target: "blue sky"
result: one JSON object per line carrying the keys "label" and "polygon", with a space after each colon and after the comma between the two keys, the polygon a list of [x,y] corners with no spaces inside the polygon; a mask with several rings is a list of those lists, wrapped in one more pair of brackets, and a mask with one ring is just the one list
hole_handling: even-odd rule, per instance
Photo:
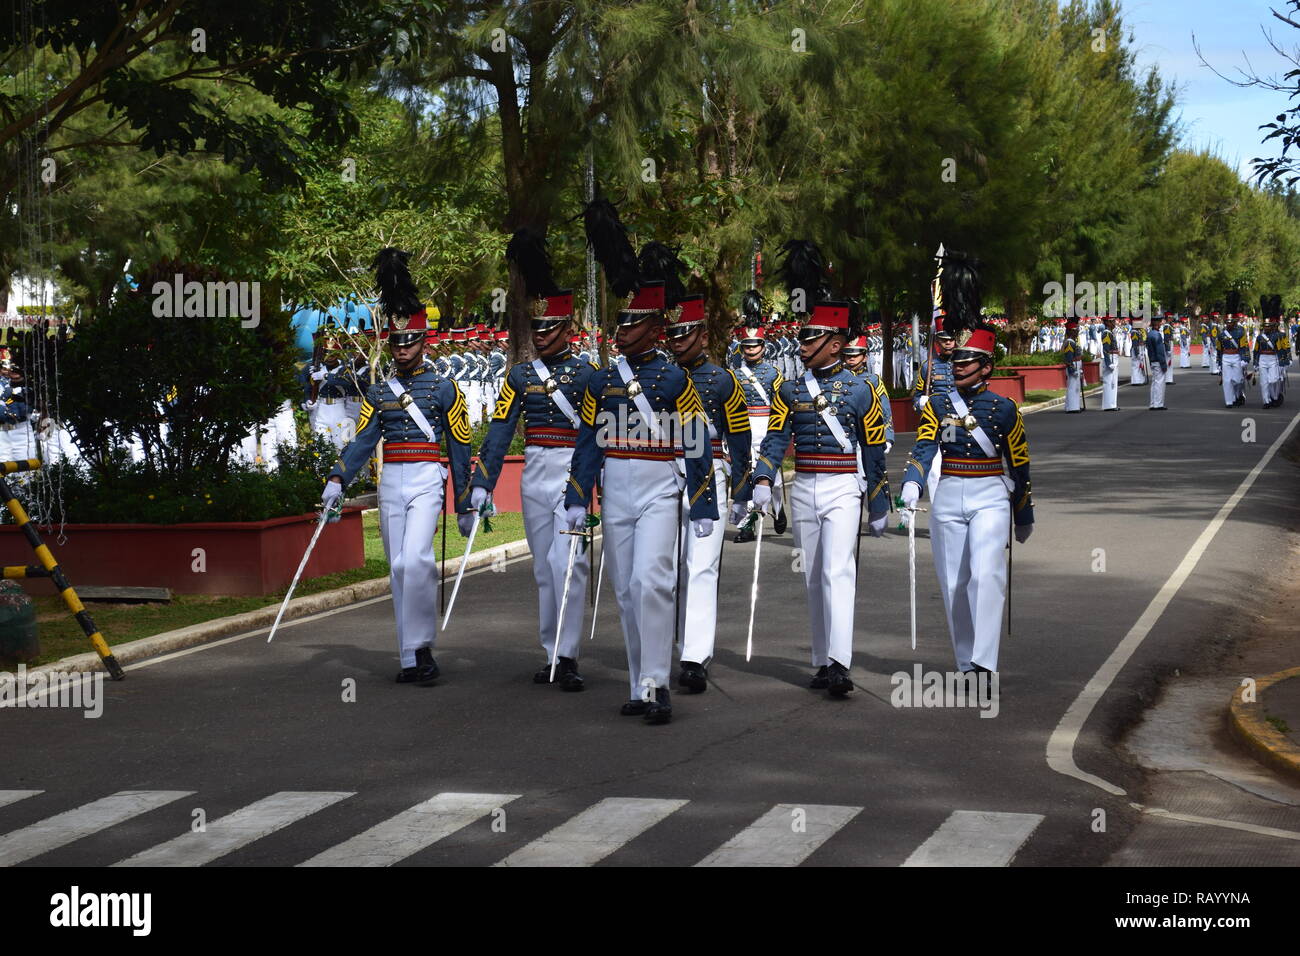
{"label": "blue sky", "polygon": [[1185,145],[1192,148],[1210,148],[1247,178],[1251,173],[1249,162],[1255,156],[1275,155],[1278,147],[1262,144],[1258,125],[1270,121],[1289,104],[1287,94],[1234,87],[1202,63],[1196,51],[1197,44],[1208,63],[1224,75],[1237,78],[1239,69],[1251,69],[1262,75],[1282,76],[1291,65],[1271,49],[1260,28],[1267,29],[1282,48],[1294,52],[1300,44],[1300,31],[1272,17],[1271,8],[1288,15],[1294,12],[1286,0],[1124,0],[1122,7],[1127,31],[1133,34],[1141,65],[1157,64],[1164,76],[1178,84]]}

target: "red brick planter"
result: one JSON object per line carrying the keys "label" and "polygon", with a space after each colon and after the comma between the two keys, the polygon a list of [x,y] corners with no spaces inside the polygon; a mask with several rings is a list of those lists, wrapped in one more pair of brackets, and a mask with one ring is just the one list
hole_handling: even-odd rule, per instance
{"label": "red brick planter", "polygon": [[1100,383],[1100,360],[1096,361],[1084,361],[1083,368],[1084,384],[1088,385]]}
{"label": "red brick planter", "polygon": [[[520,480],[524,464],[524,455],[507,455],[504,459],[501,473],[493,493],[493,503],[499,512],[521,512]],[[444,503],[444,513],[455,513],[454,503],[451,499],[454,493],[452,488],[448,486],[447,499]],[[442,463],[445,469],[450,467],[445,458]]]}
{"label": "red brick planter", "polygon": [[891,411],[895,435],[905,432],[915,432],[919,423],[919,414],[914,410],[911,397],[907,398],[891,398]]}
{"label": "red brick planter", "polygon": [[[54,535],[41,535],[74,585],[165,587],[182,594],[262,595],[288,587],[314,530],[317,515],[310,514],[253,522],[170,524],[66,524],[66,542],[60,546]],[[346,508],[340,521],[325,528],[303,574],[305,578],[358,568],[365,563],[360,507]],[[0,562],[6,565],[39,564],[18,526],[0,526]],[[30,594],[52,593],[52,587],[47,579],[22,580]]]}
{"label": "red brick planter", "polygon": [[1026,390],[1023,376],[1017,375],[1013,376],[994,376],[989,379],[989,387],[991,391],[1011,399],[1018,404],[1024,403]]}
{"label": "red brick planter", "polygon": [[1066,388],[1066,374],[1064,364],[1040,366],[1005,366],[1019,374],[1023,380],[1025,391],[1040,391],[1062,389]]}

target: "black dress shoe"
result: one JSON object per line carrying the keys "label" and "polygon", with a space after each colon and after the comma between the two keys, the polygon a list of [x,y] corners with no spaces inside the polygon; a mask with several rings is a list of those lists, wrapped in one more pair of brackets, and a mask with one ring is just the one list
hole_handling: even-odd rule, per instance
{"label": "black dress shoe", "polygon": [[832,661],[828,668],[828,692],[833,697],[842,698],[853,690],[854,686],[845,667],[837,662]]}
{"label": "black dress shoe", "polygon": [[681,668],[678,678],[678,686],[692,693],[701,693],[707,690],[707,671],[702,664],[688,661],[681,661]]}
{"label": "black dress shoe", "polygon": [[650,705],[646,702],[638,699],[632,699],[623,704],[620,710],[620,714],[624,716],[643,716]]}
{"label": "black dress shoe", "polygon": [[416,666],[403,668],[396,678],[397,683],[414,683],[420,686],[431,686],[440,674],[439,669],[429,648],[425,647],[416,650]]}
{"label": "black dress shoe", "polygon": [[829,668],[825,665],[821,665],[810,680],[809,688],[816,690],[825,689],[829,686]]}
{"label": "black dress shoe", "polygon": [[784,510],[774,518],[772,529],[775,534],[783,534],[787,529],[787,519]]}
{"label": "black dress shoe", "polygon": [[736,534],[732,542],[738,544],[754,541],[756,537],[754,531],[747,529],[740,529]]}
{"label": "black dress shoe", "polygon": [[536,684],[546,684],[550,682],[551,665],[549,660],[538,669],[533,676],[533,682]]}
{"label": "black dress shoe", "polygon": [[579,692],[585,689],[585,681],[578,671],[577,664],[575,659],[561,656],[558,660],[557,673],[557,682],[562,690],[568,692]]}
{"label": "black dress shoe", "polygon": [[670,694],[667,688],[660,687],[656,689],[655,700],[648,703],[644,715],[645,721],[649,724],[664,724],[670,722],[672,715],[672,707],[670,701]]}

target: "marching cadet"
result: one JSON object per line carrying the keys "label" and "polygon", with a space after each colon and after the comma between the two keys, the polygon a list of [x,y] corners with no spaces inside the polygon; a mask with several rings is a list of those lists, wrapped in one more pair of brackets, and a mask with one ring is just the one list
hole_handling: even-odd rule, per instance
{"label": "marching cadet", "polygon": [[796,476],[791,493],[795,543],[803,556],[811,627],[812,689],[826,689],[832,697],[844,697],[854,689],[849,674],[852,656],[857,571],[855,554],[865,500],[869,514],[869,534],[882,537],[890,503],[884,451],[884,416],[874,391],[864,380],[846,370],[840,356],[843,346],[859,334],[849,301],[828,301],[821,254],[813,242],[792,239],[782,247],[787,256],[781,269],[793,301],[810,301],[810,313],[800,332],[803,376],[782,383],[774,396],[772,418],[755,468],[754,509],[765,512],[772,498],[772,485],[792,438],[795,444]]}
{"label": "marching cadet", "polygon": [[713,490],[712,455],[699,397],[688,373],[660,357],[654,346],[663,328],[665,310],[674,307],[686,291],[673,273],[677,258],[659,243],[647,243],[639,260],[634,257],[623,226],[609,201],[600,198],[589,204],[584,215],[588,238],[615,297],[631,296],[617,314],[617,342],[622,358],[592,373],[582,398],[581,419],[565,500],[568,529],[582,530],[598,472],[604,467],[601,513],[604,546],[624,633],[629,667],[630,699],[620,708],[624,716],[642,716],[651,724],[665,724],[673,717],[669,688],[675,625],[674,607],[683,487],[687,490],[694,535],[708,538],[719,516]]}
{"label": "marching cadet", "polygon": [[1152,320],[1151,327],[1147,330],[1144,349],[1150,381],[1149,410],[1166,410],[1164,393],[1166,376],[1168,369],[1168,354],[1166,350],[1166,340],[1156,320]]}
{"label": "marching cadet", "polygon": [[949,390],[953,384],[951,362],[955,339],[941,327],[935,334],[934,354],[926,360],[918,371],[913,387],[913,406],[919,412],[928,400],[926,382],[933,376],[928,395]]}
{"label": "marching cadet", "polygon": [[[10,348],[0,348],[0,461],[23,461],[38,457],[36,442],[31,426],[31,408],[27,400],[22,369],[14,362]],[[30,472],[20,472],[11,477],[9,481],[23,484],[30,476]]]}
{"label": "marching cadet", "polygon": [[1258,375],[1263,409],[1282,405],[1285,388],[1285,367],[1290,364],[1290,343],[1286,332],[1279,328],[1281,313],[1281,295],[1261,296],[1261,314],[1266,326],[1254,337],[1253,364]]}
{"label": "marching cadet", "polygon": [[1108,315],[1103,318],[1104,329],[1101,338],[1101,349],[1102,411],[1118,410],[1118,371],[1117,358],[1119,350],[1116,340],[1115,325],[1115,317]]}
{"label": "marching cadet", "polygon": [[1235,407],[1245,404],[1245,368],[1250,359],[1250,336],[1240,323],[1239,302],[1239,293],[1229,292],[1229,314],[1217,340],[1217,350],[1222,371],[1222,384],[1225,407]]}
{"label": "marching cadet", "polygon": [[310,373],[311,393],[307,408],[313,431],[325,437],[341,450],[354,432],[348,413],[348,399],[358,391],[349,374],[349,370],[339,357],[340,347],[335,327],[326,327],[323,333],[323,347],[320,360],[314,364]]}
{"label": "marching cadet", "polygon": [[942,450],[942,476],[932,502],[930,531],[935,567],[943,599],[958,672],[997,672],[1002,616],[1007,594],[1009,566],[1005,553],[1012,522],[1017,543],[1025,543],[1033,530],[1033,515],[1027,442],[1021,414],[1015,402],[987,388],[994,363],[995,338],[991,330],[978,324],[978,277],[972,264],[961,261],[944,265],[944,302],[963,335],[954,356],[955,389],[936,397],[923,411],[916,442],[907,464],[901,496],[905,507],[914,510],[936,451]]}
{"label": "marching cadet", "polygon": [[1084,411],[1082,402],[1083,376],[1083,359],[1078,343],[1078,334],[1079,324],[1077,318],[1069,318],[1066,322],[1066,333],[1062,351],[1062,355],[1067,375],[1065,402],[1065,413],[1075,413]]}
{"label": "marching cadet", "polygon": [[[763,360],[765,329],[760,325],[763,312],[761,295],[752,289],[746,293],[741,305],[746,324],[739,332],[740,361],[736,367],[737,377],[743,390],[749,418],[751,437],[751,467],[756,462],[759,449],[768,429],[772,398],[784,377],[775,366]],[[783,478],[779,472],[774,480],[777,491],[774,502],[775,511],[774,532],[780,534],[786,530],[787,520],[784,508],[784,491]],[[741,543],[754,540],[754,531],[743,527],[735,534],[734,543]]]}
{"label": "marching cadet", "polygon": [[1165,358],[1165,372],[1164,377],[1166,385],[1174,385],[1175,330],[1172,320],[1172,313],[1165,311],[1160,329],[1164,344]]}
{"label": "marching cadet", "polygon": [[1208,321],[1204,315],[1202,315],[1199,322],[1198,329],[1198,335],[1202,350],[1201,355],[1201,363],[1200,367],[1207,369],[1211,367],[1210,358],[1212,347],[1210,340],[1210,334]]}
{"label": "marching cadet", "polygon": [[396,682],[430,686],[440,673],[432,652],[438,636],[437,583],[438,562],[431,546],[442,509],[446,472],[439,461],[442,450],[448,455],[460,533],[468,535],[473,519],[470,502],[470,432],[464,398],[455,383],[436,374],[431,363],[423,361],[428,318],[407,268],[409,253],[391,247],[381,250],[375,261],[379,306],[388,317],[387,338],[394,364],[392,377],[368,385],[355,439],[343,449],[325,484],[321,502],[326,511],[342,498],[345,488],[369,460],[378,442],[383,438],[383,464],[378,497],[382,542],[390,567],[390,578],[401,666]]}
{"label": "marching cadet", "polygon": [[[751,434],[744,392],[734,372],[712,363],[708,358],[703,295],[686,295],[669,315],[666,336],[677,365],[687,371],[702,405],[712,448],[714,495],[720,515],[728,498],[732,501],[731,515],[733,524],[739,524],[748,509],[751,450]],[[717,603],[721,554],[725,538],[725,522],[718,521],[706,537],[693,536],[685,525],[679,532],[685,543],[679,575],[678,624],[681,640],[679,686],[695,694],[707,690],[707,665],[713,656],[717,621]],[[691,503],[683,490],[682,513],[688,514]]]}
{"label": "marching cadet", "polygon": [[1220,340],[1222,329],[1220,312],[1216,311],[1212,313],[1210,327],[1210,337],[1207,347],[1210,353],[1210,368],[1213,375],[1222,375],[1220,355]]}
{"label": "marching cadet", "polygon": [[846,369],[864,379],[872,388],[881,406],[885,421],[885,453],[888,454],[892,448],[895,438],[892,420],[892,410],[887,391],[880,377],[869,371],[866,362],[868,344],[866,336],[859,336],[850,340],[840,352]]}
{"label": "marching cadet", "polygon": [[1186,317],[1181,315],[1177,317],[1175,332],[1178,341],[1180,353],[1179,368],[1191,368],[1191,339],[1190,320]]}
{"label": "marching cadet", "polygon": [[1135,317],[1131,320],[1132,338],[1130,372],[1130,386],[1140,386],[1148,383],[1150,369],[1146,339],[1146,330],[1139,319]]}
{"label": "marching cadet", "polygon": [[[488,432],[479,453],[479,464],[472,481],[471,508],[479,511],[494,490],[521,414],[525,422],[525,462],[519,484],[525,530],[538,591],[540,641],[547,659],[533,677],[534,683],[545,684],[551,681],[551,658],[556,657],[556,682],[563,691],[582,692],[585,683],[578,669],[583,619],[581,597],[588,583],[589,553],[584,546],[575,553],[572,572],[568,572],[572,537],[566,534],[564,497],[578,429],[578,407],[595,366],[573,354],[568,333],[574,312],[573,291],[555,286],[544,239],[526,230],[517,231],[506,248],[506,255],[522,276],[530,300],[532,341],[539,358],[516,364],[509,371],[498,395]],[[566,608],[563,623],[559,618],[562,605]],[[569,601],[564,606],[567,577]]]}

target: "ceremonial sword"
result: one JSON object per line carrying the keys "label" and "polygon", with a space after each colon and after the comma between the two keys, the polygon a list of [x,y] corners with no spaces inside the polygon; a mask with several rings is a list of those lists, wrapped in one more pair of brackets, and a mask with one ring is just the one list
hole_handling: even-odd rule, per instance
{"label": "ceremonial sword", "polygon": [[331,517],[341,514],[341,495],[332,506],[323,509],[318,519],[316,527],[279,610],[267,639],[267,643],[271,642],[274,636],[298,582],[305,569],[311,554],[325,526]]}
{"label": "ceremonial sword", "polygon": [[556,668],[558,660],[558,650],[568,599],[570,585],[578,547],[581,537],[587,535],[587,531],[571,531],[565,530],[560,533],[572,536],[563,590],[551,660],[549,682],[554,682]]}
{"label": "ceremonial sword", "polygon": [[757,514],[755,529],[756,541],[754,567],[751,591],[751,601],[746,650],[746,662],[752,658],[753,630],[758,592],[758,580],[761,550],[763,514],[760,510]]}
{"label": "ceremonial sword", "polygon": [[[464,554],[454,584],[452,593],[448,603],[446,612],[440,629],[445,630],[451,617],[454,605],[482,517],[484,510],[492,506],[489,498],[479,510],[475,512],[471,531],[468,537]],[[444,563],[445,561],[445,547],[444,549]],[[443,516],[445,522],[447,516]]]}

